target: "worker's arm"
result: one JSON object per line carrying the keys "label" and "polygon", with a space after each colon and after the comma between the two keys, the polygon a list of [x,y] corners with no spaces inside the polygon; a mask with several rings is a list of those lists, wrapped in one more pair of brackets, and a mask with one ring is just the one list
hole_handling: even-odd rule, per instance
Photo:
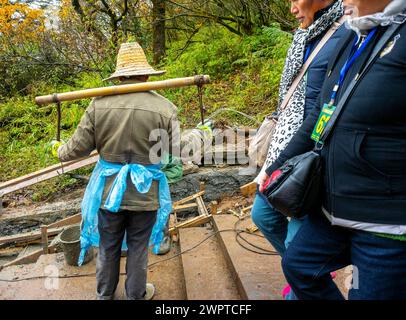
{"label": "worker's arm", "polygon": [[94,126],[95,114],[94,101],[92,101],[82,117],[80,122],[76,130],[73,135],[67,143],[58,148],[58,157],[62,162],[69,161],[88,156],[96,147],[95,140],[94,132],[95,132]]}

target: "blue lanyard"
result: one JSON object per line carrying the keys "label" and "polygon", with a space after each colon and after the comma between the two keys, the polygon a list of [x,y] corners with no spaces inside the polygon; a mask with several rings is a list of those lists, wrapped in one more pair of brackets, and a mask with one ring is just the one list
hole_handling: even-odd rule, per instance
{"label": "blue lanyard", "polygon": [[359,57],[375,34],[377,30],[377,28],[373,28],[370,32],[367,38],[366,39],[359,48],[357,48],[359,39],[357,36],[355,39],[352,48],[350,52],[350,56],[345,63],[340,72],[340,77],[338,81],[334,87],[329,105],[333,107],[337,94],[338,90],[339,90],[343,83],[345,78],[348,71],[354,63],[357,58]]}
{"label": "blue lanyard", "polygon": [[304,58],[304,62],[302,63],[306,63],[306,62],[310,55],[312,50],[313,45],[311,44],[310,43],[307,47],[306,52]]}

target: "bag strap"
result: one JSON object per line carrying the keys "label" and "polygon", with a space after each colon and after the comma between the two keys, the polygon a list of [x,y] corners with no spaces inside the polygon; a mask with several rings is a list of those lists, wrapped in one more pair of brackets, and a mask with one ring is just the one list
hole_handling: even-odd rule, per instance
{"label": "bag strap", "polygon": [[348,99],[349,99],[356,87],[359,82],[368,71],[377,58],[381,51],[394,34],[402,25],[392,24],[386,31],[376,45],[365,67],[358,76],[354,78],[344,93],[337,106],[335,110],[327,124],[326,127],[321,136],[319,142],[316,143],[315,150],[320,150],[331,132],[335,123]]}
{"label": "bag strap", "polygon": [[293,94],[297,88],[300,82],[306,73],[310,65],[314,59],[327,42],[339,27],[347,20],[348,16],[344,15],[337,21],[333,23],[333,24],[326,33],[312,52],[302,67],[300,73],[296,77],[289,89],[283,100],[279,109],[279,112],[282,112],[287,106]]}

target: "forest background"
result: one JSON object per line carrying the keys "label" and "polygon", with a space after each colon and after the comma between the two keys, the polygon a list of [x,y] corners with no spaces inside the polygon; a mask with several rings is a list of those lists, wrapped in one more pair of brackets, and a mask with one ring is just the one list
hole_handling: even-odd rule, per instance
{"label": "forest background", "polygon": [[[35,96],[112,85],[101,81],[114,71],[117,51],[122,42],[138,41],[144,49],[150,62],[158,69],[164,69],[168,72],[160,77],[153,77],[150,81],[206,74],[210,75],[212,84],[205,86],[203,99],[207,116],[221,108],[229,108],[243,112],[254,118],[257,122],[231,112],[222,112],[215,117],[215,121],[230,126],[246,125],[257,127],[264,117],[276,108],[279,82],[286,53],[291,41],[296,24],[289,12],[290,1],[284,0],[54,0],[0,0],[0,183],[35,171],[58,162],[50,153],[50,143],[56,136],[57,111],[54,104],[39,108],[34,101]],[[45,201],[67,192],[81,183],[75,176],[89,174],[91,169],[79,169],[74,172],[25,189],[3,200],[5,206],[13,206],[17,202]],[[158,92],[177,104],[182,127],[192,127],[200,122],[198,99],[196,86]],[[74,131],[90,100],[64,102],[62,107],[61,138],[67,141]]]}

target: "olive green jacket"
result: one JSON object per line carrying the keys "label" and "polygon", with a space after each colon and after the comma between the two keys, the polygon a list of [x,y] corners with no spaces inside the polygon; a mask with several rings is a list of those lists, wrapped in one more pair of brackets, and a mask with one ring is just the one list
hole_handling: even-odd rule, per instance
{"label": "olive green jacket", "polygon": [[[64,162],[88,156],[96,148],[101,158],[109,162],[125,164],[130,163],[147,164],[155,164],[160,161],[160,157],[150,157],[150,150],[159,149],[156,141],[150,141],[150,135],[155,129],[167,131],[167,139],[157,139],[163,143],[161,150],[170,153],[169,146],[173,147],[177,140],[174,136],[176,130],[173,130],[173,122],[177,120],[177,108],[170,101],[153,91],[148,91],[112,96],[100,97],[93,99],[83,116],[78,127],[69,141],[58,149],[58,157]],[[153,211],[159,209],[158,196],[158,182],[154,181],[149,192],[145,194],[141,194],[136,190],[129,177],[127,177],[127,188],[120,208],[135,211]],[[107,177],[103,197],[103,205],[115,176]]]}

